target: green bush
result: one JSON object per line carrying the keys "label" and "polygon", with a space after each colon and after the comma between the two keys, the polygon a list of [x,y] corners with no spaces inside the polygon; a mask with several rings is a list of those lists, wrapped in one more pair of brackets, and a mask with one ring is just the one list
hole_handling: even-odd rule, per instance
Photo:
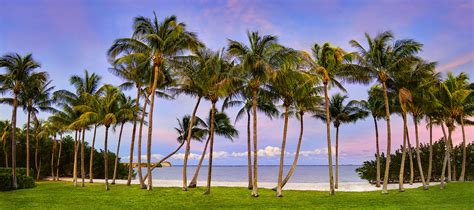
{"label": "green bush", "polygon": [[[18,175],[22,175],[26,176],[26,168],[22,168],[18,167],[16,169],[16,174]],[[0,167],[0,173],[11,174],[12,170],[11,168]],[[30,176],[33,176],[34,172],[34,170],[32,169],[30,169]]]}
{"label": "green bush", "polygon": [[[17,178],[17,189],[24,189],[36,187],[35,186],[34,178],[23,175],[18,175]],[[0,173],[0,191],[5,191],[12,190],[12,175],[10,174]]]}

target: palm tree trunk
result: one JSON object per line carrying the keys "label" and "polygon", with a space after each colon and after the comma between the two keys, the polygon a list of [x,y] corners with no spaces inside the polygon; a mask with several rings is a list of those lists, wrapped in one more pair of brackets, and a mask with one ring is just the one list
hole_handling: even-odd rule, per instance
{"label": "palm tree trunk", "polygon": [[[73,175],[73,184],[75,188],[77,185],[77,161],[78,145],[78,132],[76,129],[75,136],[74,150],[74,154]],[[79,139],[80,137],[80,130],[79,132]]]}
{"label": "palm tree trunk", "polygon": [[60,142],[59,146],[58,157],[56,171],[56,180],[59,181],[59,168],[61,155],[62,149],[62,131],[60,134],[60,139],[59,144]]}
{"label": "palm tree trunk", "polygon": [[388,194],[388,183],[390,166],[391,150],[391,136],[390,119],[390,115],[389,102],[388,98],[387,89],[385,81],[383,82],[382,82],[384,94],[384,102],[386,114],[387,130],[387,153],[385,169],[384,180],[382,192],[384,194]]}
{"label": "palm tree trunk", "polygon": [[[150,91],[151,97],[149,111],[148,115],[148,119],[147,150],[147,164],[148,182],[147,191],[151,191],[153,187],[152,183],[151,162],[151,146],[152,142],[153,122],[153,116],[155,97],[155,92],[157,85],[159,73],[159,68],[157,63],[155,63],[154,72],[154,76],[153,83],[152,87]],[[160,58],[155,58],[158,59]]]}
{"label": "palm tree trunk", "polygon": [[330,190],[330,195],[335,195],[334,182],[333,173],[333,169],[332,156],[331,147],[330,128],[330,120],[329,105],[328,90],[327,86],[328,86],[327,82],[324,83],[325,104],[326,119],[327,137],[328,157],[329,172]]}
{"label": "palm tree trunk", "polygon": [[451,182],[452,180],[452,170],[453,172],[452,168],[454,164],[451,164],[452,161],[454,163],[453,159],[454,159],[453,153],[452,136],[452,131],[453,129],[451,125],[449,126],[448,127],[448,152],[449,150],[448,157],[448,182]]}
{"label": "palm tree trunk", "polygon": [[210,134],[206,142],[199,162],[194,175],[193,178],[188,187],[191,188],[196,188],[197,184],[197,180],[200,169],[202,164],[205,157],[206,152],[208,147],[209,141],[210,143],[210,136],[211,138]]}
{"label": "palm tree trunk", "polygon": [[30,174],[30,152],[29,154],[30,149],[29,145],[29,141],[30,133],[29,135],[30,129],[31,111],[28,110],[27,115],[26,133],[26,176],[29,176]]}
{"label": "palm tree trunk", "polygon": [[121,129],[120,127],[119,137],[116,153],[114,165],[113,180],[111,184],[114,185],[115,183],[117,171],[118,164],[119,152],[121,140],[123,129],[125,123],[121,123]]}
{"label": "palm tree trunk", "polygon": [[3,142],[3,150],[5,157],[5,167],[8,168],[9,168],[8,159],[8,153],[6,149],[6,139],[4,139]]}
{"label": "palm tree trunk", "polygon": [[255,87],[253,90],[252,108],[253,110],[253,141],[254,153],[253,174],[253,186],[251,195],[254,197],[258,197],[259,196],[258,191],[258,166],[257,155],[258,151],[257,144],[257,90]]}
{"label": "palm tree trunk", "polygon": [[149,94],[147,94],[144,105],[143,109],[140,123],[138,136],[137,151],[137,158],[138,172],[138,176],[141,189],[146,189],[146,185],[145,185],[142,173],[141,160],[142,140],[143,131],[142,133],[143,128],[144,120],[148,103]]}
{"label": "palm tree trunk", "polygon": [[[451,135],[449,139],[450,143],[450,159],[452,162],[452,181],[457,181],[457,171],[456,156],[454,148],[453,140]],[[451,130],[451,133],[454,129],[454,124],[453,127]],[[448,127],[448,131],[449,133],[449,129]]]}
{"label": "palm tree trunk", "polygon": [[296,150],[295,157],[295,158],[290,169],[288,173],[284,179],[282,183],[282,188],[284,187],[291,177],[296,167],[298,160],[301,146],[303,134],[303,125],[304,127],[303,121],[303,117],[304,113],[302,112],[300,112],[300,132]]}
{"label": "palm tree trunk", "polygon": [[[183,141],[175,150],[163,158],[155,165],[151,168],[151,172],[152,171],[156,168],[160,166],[160,164],[175,154],[181,149],[185,142]],[[145,180],[147,179],[147,175],[146,174],[144,178]]]}
{"label": "palm tree trunk", "polygon": [[89,174],[89,180],[90,178],[89,182],[92,183],[93,183],[93,160],[94,160],[93,158],[95,150],[94,148],[95,144],[96,137],[97,125],[94,125],[94,131],[92,143],[91,148],[90,157]]}
{"label": "palm tree trunk", "polygon": [[431,180],[432,166],[433,150],[432,146],[433,142],[432,134],[432,119],[430,115],[429,120],[429,125],[430,137],[429,154],[429,159],[428,172],[427,177],[426,184],[429,185]]}
{"label": "palm tree trunk", "polygon": [[410,177],[409,184],[412,185],[413,185],[414,179],[414,172],[413,155],[412,148],[410,140],[409,132],[407,127],[406,131],[407,133],[407,151],[409,156],[410,172]]}
{"label": "palm tree trunk", "polygon": [[206,195],[210,194],[211,183],[212,175],[212,168],[213,152],[214,134],[215,122],[214,124],[215,118],[215,101],[212,102],[211,115],[211,121],[210,130],[210,149],[209,158],[208,171],[207,184],[206,191],[203,193]]}
{"label": "palm tree trunk", "polygon": [[40,179],[41,165],[41,155],[39,158],[39,168],[37,172],[37,178],[35,179],[39,180]]}
{"label": "palm tree trunk", "polygon": [[416,115],[413,115],[413,119],[415,127],[416,146],[416,151],[418,166],[421,179],[424,191],[425,190],[429,189],[425,182],[425,179],[422,165],[421,160],[419,145],[418,128],[418,123],[416,119]]}
{"label": "palm tree trunk", "polygon": [[84,187],[85,185],[85,157],[84,150],[85,134],[86,132],[85,127],[82,132],[84,134],[82,134],[81,151],[81,176],[82,180],[81,187]]}
{"label": "palm tree trunk", "polygon": [[16,166],[16,123],[18,100],[17,98],[18,94],[16,93],[14,93],[13,103],[12,120],[12,154],[11,152],[12,158],[11,157],[12,163],[12,188],[15,189],[17,188]]}
{"label": "palm tree trunk", "polygon": [[373,117],[374,121],[375,128],[376,140],[376,187],[380,187],[381,186],[380,183],[380,158],[379,145],[379,141],[378,126],[376,117],[375,116]]}
{"label": "palm tree trunk", "polygon": [[53,181],[55,181],[54,168],[54,159],[56,148],[56,134],[54,134],[54,136],[52,148],[51,164],[51,173]]}
{"label": "palm tree trunk", "polygon": [[[127,181],[127,186],[130,186],[131,184],[133,172],[133,158],[134,148],[136,133],[137,125],[137,121],[135,120],[134,119],[133,124],[132,137],[130,147],[129,167],[129,169]],[[140,106],[139,99],[140,101],[141,89],[140,85],[137,84],[137,92],[135,108]]]}
{"label": "palm tree trunk", "polygon": [[466,142],[464,126],[464,119],[463,121],[464,116],[462,114],[461,117],[461,126],[463,138],[462,148],[463,150],[463,156],[462,163],[461,174],[459,180],[460,181],[464,182],[466,163],[466,152],[467,154],[466,147]]}
{"label": "palm tree trunk", "polygon": [[448,137],[447,139],[446,133],[443,122],[441,122],[441,125],[444,137],[445,145],[445,155],[444,157],[442,170],[441,177],[440,189],[444,189],[445,183],[445,178],[446,180],[445,174],[446,176],[446,170],[447,164],[449,161],[449,144]]}
{"label": "palm tree trunk", "polygon": [[406,158],[406,152],[407,134],[407,130],[406,113],[404,112],[402,113],[403,123],[403,140],[402,153],[402,157],[400,165],[399,176],[399,192],[404,192],[404,173]]}
{"label": "palm tree trunk", "polygon": [[250,128],[251,120],[250,112],[251,111],[247,110],[247,150],[248,168],[248,189],[252,189],[253,188],[252,179],[252,171],[251,146],[251,132]]}
{"label": "palm tree trunk", "polygon": [[285,148],[286,144],[286,140],[288,123],[288,110],[289,106],[285,104],[284,123],[283,136],[282,143],[280,159],[279,172],[278,179],[278,183],[276,195],[278,197],[282,197],[282,178],[283,174],[284,156]]}
{"label": "palm tree trunk", "polygon": [[105,188],[107,192],[109,190],[108,177],[108,149],[107,145],[108,141],[108,132],[109,128],[110,127],[106,126],[105,134],[104,147],[104,153],[103,151],[104,157],[104,166],[105,172],[104,171],[105,184]]}
{"label": "palm tree trunk", "polygon": [[40,164],[38,160],[39,144],[40,139],[37,138],[36,140],[35,155],[35,165],[37,176],[36,175],[36,180],[39,180],[40,166]]}
{"label": "palm tree trunk", "polygon": [[335,189],[338,189],[338,154],[339,148],[338,150],[339,145],[338,143],[339,131],[339,126],[337,126],[336,129],[336,138],[335,153],[336,153],[335,158],[336,158],[335,161],[336,163],[335,168],[336,166],[335,171]]}
{"label": "palm tree trunk", "polygon": [[191,119],[188,126],[188,131],[186,139],[186,146],[184,159],[183,170],[183,176],[182,174],[183,180],[182,179],[183,183],[182,189],[183,191],[187,191],[187,164],[190,151],[190,147],[192,132],[193,125],[195,120],[195,116],[200,102],[201,100],[201,96],[198,97],[198,98],[192,114]]}

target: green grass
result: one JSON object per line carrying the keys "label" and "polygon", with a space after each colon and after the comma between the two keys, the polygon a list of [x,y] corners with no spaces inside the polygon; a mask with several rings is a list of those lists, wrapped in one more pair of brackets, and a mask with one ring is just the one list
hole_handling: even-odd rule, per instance
{"label": "green grass", "polygon": [[408,189],[403,194],[393,190],[387,195],[383,195],[379,192],[338,192],[336,196],[329,196],[327,192],[309,191],[295,191],[285,190],[283,198],[276,198],[273,191],[266,189],[260,189],[260,198],[254,198],[250,196],[250,191],[244,188],[226,187],[213,187],[211,195],[202,195],[204,188],[191,189],[187,192],[183,192],[180,188],[155,188],[150,192],[141,189],[136,185],[129,187],[122,185],[112,185],[110,191],[104,191],[104,184],[87,184],[85,188],[74,187],[68,182],[38,182],[36,188],[4,192],[0,192],[0,209],[11,208],[25,208],[80,209],[103,208],[115,209],[158,208],[191,208],[195,209],[220,208],[338,208],[346,209],[351,208],[403,208],[407,209],[418,208],[474,209],[474,182],[458,183],[449,183],[444,190],[440,190],[438,186],[432,186],[427,192],[420,189]]}

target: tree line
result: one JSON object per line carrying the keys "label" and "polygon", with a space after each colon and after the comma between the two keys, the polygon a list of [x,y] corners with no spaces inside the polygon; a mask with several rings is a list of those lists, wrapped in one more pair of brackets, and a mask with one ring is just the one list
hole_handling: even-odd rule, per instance
{"label": "tree line", "polygon": [[[330,194],[334,195],[338,184],[338,146],[340,126],[370,116],[374,119],[376,152],[376,187],[383,181],[382,193],[387,193],[390,172],[391,154],[391,114],[402,116],[404,131],[399,189],[403,192],[404,166],[407,153],[410,164],[410,176],[414,176],[414,167],[418,167],[424,189],[428,189],[428,182],[432,177],[432,135],[430,135],[428,173],[424,178],[418,133],[419,123],[424,119],[428,122],[430,133],[437,127],[442,128],[446,144],[445,157],[442,161],[441,188],[445,183],[445,179],[464,181],[466,172],[466,143],[464,125],[473,123],[468,119],[473,113],[473,86],[465,72],[458,75],[450,73],[444,79],[435,71],[436,62],[427,61],[418,55],[424,45],[412,39],[396,39],[391,31],[382,32],[373,37],[365,33],[365,44],[354,39],[349,42],[355,51],[349,52],[328,43],[314,44],[309,53],[279,44],[277,36],[262,35],[258,32],[247,32],[248,43],[229,39],[226,47],[216,51],[208,49],[198,38],[196,33],[188,31],[186,25],[173,16],[159,20],[156,15],[151,18],[140,16],[133,19],[133,34],[129,37],[116,39],[107,52],[111,67],[109,72],[123,79],[124,83],[117,86],[108,84],[100,85],[100,75],[85,73],[85,77],[74,76],[69,80],[76,91],[60,90],[53,92],[46,72],[36,72],[40,66],[30,55],[7,54],[0,59],[0,66],[7,71],[0,76],[1,93],[12,96],[1,100],[13,106],[12,119],[12,129],[16,130],[16,115],[18,107],[26,107],[27,117],[27,143],[29,139],[30,115],[42,111],[50,111],[51,132],[47,134],[54,137],[70,131],[74,136],[76,157],[80,154],[82,185],[84,187],[84,148],[87,131],[92,137],[92,149],[94,145],[97,126],[104,126],[104,173],[106,190],[108,190],[108,134],[111,127],[119,128],[119,146],[123,127],[128,122],[133,126],[130,148],[128,186],[132,181],[135,140],[137,144],[138,179],[142,189],[153,190],[151,149],[155,103],[157,98],[171,99],[179,95],[186,95],[196,98],[195,105],[188,119],[180,123],[182,135],[178,149],[185,145],[185,155],[183,164],[182,187],[184,191],[196,186],[194,178],[189,185],[186,174],[192,139],[208,138],[202,157],[209,151],[206,195],[211,191],[214,138],[221,126],[217,117],[230,107],[240,107],[236,120],[247,118],[248,185],[252,196],[258,197],[258,112],[271,117],[283,116],[282,142],[276,195],[280,197],[285,184],[290,178],[297,164],[304,128],[304,114],[320,119],[326,124],[328,159],[328,177]],[[300,132],[296,155],[288,175],[283,175],[283,166],[289,117],[297,117],[300,122]],[[346,102],[344,84],[369,84],[375,80],[378,84],[370,87],[368,100]],[[460,127],[463,135],[461,170],[458,175],[452,156],[453,152],[452,135],[455,127]],[[387,141],[385,168],[382,176],[378,129],[378,120],[386,121]],[[202,126],[196,113],[204,99],[212,105],[207,126]],[[410,116],[414,123],[415,137],[414,148],[411,143],[407,122]],[[14,131],[11,136],[12,141],[12,167],[16,168],[16,136]],[[332,156],[331,123],[336,130],[335,151],[335,170]],[[125,96],[123,90],[130,88],[136,90],[135,98]],[[343,93],[329,96],[328,91],[334,87]],[[196,126],[205,130],[202,136],[196,137]],[[146,143],[146,160],[142,160],[142,145]],[[229,138],[236,136],[235,132],[220,134]],[[142,162],[146,164],[146,176],[142,171]],[[74,185],[77,185],[77,174],[74,169]],[[221,100],[223,105],[218,112],[217,104]],[[27,147],[26,158],[28,167],[29,150]],[[79,158],[74,158],[75,169]]]}

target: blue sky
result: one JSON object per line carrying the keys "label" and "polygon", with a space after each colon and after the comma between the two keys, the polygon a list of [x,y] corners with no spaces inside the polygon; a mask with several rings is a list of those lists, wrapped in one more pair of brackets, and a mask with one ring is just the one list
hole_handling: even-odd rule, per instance
{"label": "blue sky", "polygon": [[[204,1],[114,1],[110,0],[92,1],[19,0],[15,1],[0,0],[0,54],[15,52],[23,54],[30,53],[42,64],[42,70],[48,71],[57,89],[69,89],[68,78],[76,73],[82,76],[84,69],[103,75],[103,83],[120,84],[120,80],[107,71],[110,66],[106,58],[106,51],[115,39],[130,36],[133,17],[140,15],[151,17],[154,10],[160,19],[173,14],[188,25],[188,29],[197,33],[199,38],[210,48],[219,49],[226,46],[228,39],[245,41],[246,30],[257,30],[264,34],[277,35],[282,44],[299,50],[308,50],[312,44],[327,42],[341,47],[347,51],[354,51],[347,42],[352,39],[364,42],[364,31],[373,36],[378,32],[391,29],[397,38],[413,38],[425,45],[420,55],[431,61],[438,61],[437,70],[443,73],[450,71],[457,73],[463,71],[472,76],[474,71],[474,1],[410,1],[406,0],[358,1],[305,1],[301,0],[291,1]],[[174,150],[176,134],[173,128],[177,125],[176,118],[191,113],[195,99],[182,96],[172,101],[159,100],[156,105],[152,152],[158,157]],[[373,122],[369,119],[356,124],[342,125],[340,133],[341,164],[358,164],[374,155],[374,131]],[[327,164],[324,124],[307,116],[303,146],[304,155],[300,160],[302,164]],[[283,119],[276,119],[272,121],[261,116],[259,122],[259,146],[262,164],[278,164],[278,157],[281,140]],[[235,124],[242,134],[233,142],[220,138],[215,140],[216,164],[245,164],[246,138],[245,121]],[[285,162],[290,163],[295,149],[299,126],[293,118],[290,122],[287,150],[290,156]],[[368,86],[346,84],[351,99],[365,99]],[[394,148],[401,142],[401,119],[394,116],[393,130]],[[128,156],[131,131],[129,124],[124,131],[123,145],[120,157]],[[193,142],[191,164],[197,163],[194,157],[201,153],[202,143]],[[10,119],[11,107],[0,105],[0,119]],[[380,120],[381,148],[385,148],[385,123]],[[197,112],[201,116],[206,116],[210,106],[206,101]],[[98,133],[98,146],[102,148],[103,132],[101,128]],[[110,149],[115,151],[117,135],[113,134]],[[421,142],[427,142],[427,132],[421,128]],[[23,124],[25,116],[20,110],[18,123]],[[180,154],[171,161],[176,164],[181,164]],[[234,119],[236,111],[231,109],[228,114]],[[467,133],[469,139],[474,131],[471,127]],[[441,132],[436,129],[435,138],[441,137]],[[455,131],[454,137],[459,141],[460,133]]]}

